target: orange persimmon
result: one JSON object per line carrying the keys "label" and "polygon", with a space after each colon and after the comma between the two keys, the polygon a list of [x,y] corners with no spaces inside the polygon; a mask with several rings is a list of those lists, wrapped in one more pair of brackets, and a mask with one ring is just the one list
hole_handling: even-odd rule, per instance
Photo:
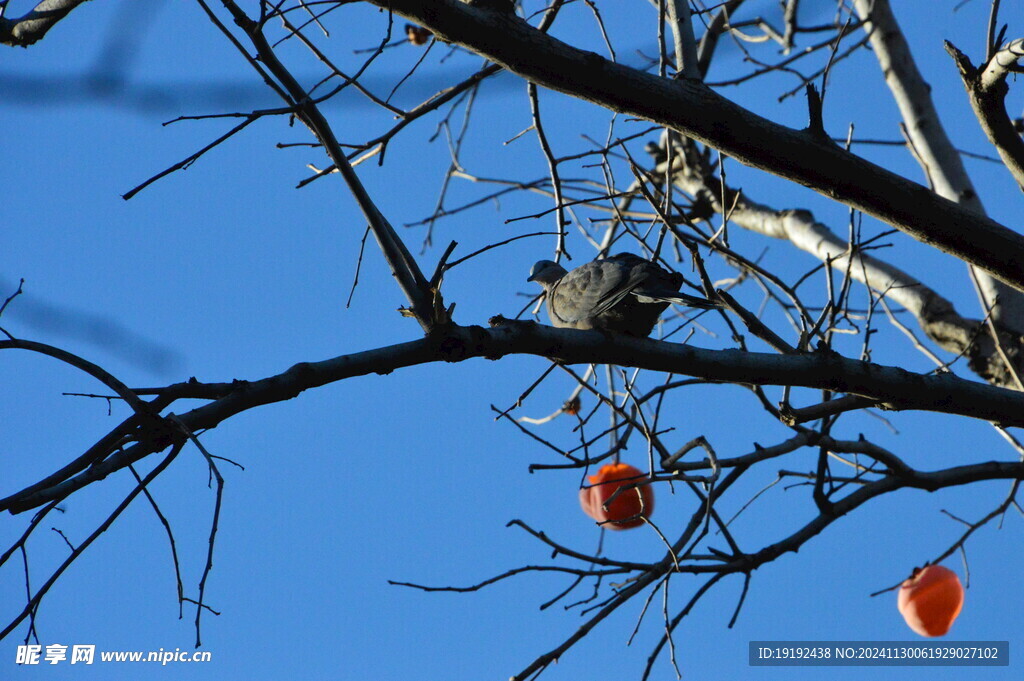
{"label": "orange persimmon", "polygon": [[964,597],[964,590],[956,573],[945,567],[938,565],[930,565],[923,568],[916,568],[910,578],[904,581],[899,589],[898,600],[898,609],[911,629],[922,636],[933,637],[946,635],[962,608]]}
{"label": "orange persimmon", "polygon": [[[647,476],[634,466],[623,463],[603,465],[596,474],[588,478],[592,486],[580,489],[579,495],[581,506],[584,512],[610,530],[624,530],[644,525],[643,517],[650,517],[654,507],[654,497],[652,488],[644,482]],[[615,498],[608,501],[621,487],[622,491]]]}

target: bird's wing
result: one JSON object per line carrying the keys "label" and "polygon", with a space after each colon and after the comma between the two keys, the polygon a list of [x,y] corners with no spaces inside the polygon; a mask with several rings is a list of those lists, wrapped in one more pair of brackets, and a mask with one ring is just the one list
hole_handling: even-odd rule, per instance
{"label": "bird's wing", "polygon": [[581,266],[567,273],[549,293],[549,312],[552,316],[553,321],[557,319],[567,326],[589,328],[586,322],[612,307],[620,301],[640,282],[646,279],[646,274],[638,271],[636,277],[632,276],[632,270],[621,263],[609,259],[595,261]]}
{"label": "bird's wing", "polygon": [[603,279],[604,286],[600,287],[600,297],[595,301],[592,316],[597,316],[613,307],[638,288],[650,278],[650,273],[641,267],[628,267],[619,262],[606,260],[599,261],[602,265],[601,270],[605,275]]}
{"label": "bird's wing", "polygon": [[[611,258],[632,269],[631,277],[638,283],[629,290],[640,303],[654,303],[659,302],[682,305],[702,309],[713,309],[721,306],[716,302],[678,292],[684,280],[680,274],[668,271],[653,263],[631,253],[622,253]],[[647,277],[639,277],[637,271],[645,272]]]}

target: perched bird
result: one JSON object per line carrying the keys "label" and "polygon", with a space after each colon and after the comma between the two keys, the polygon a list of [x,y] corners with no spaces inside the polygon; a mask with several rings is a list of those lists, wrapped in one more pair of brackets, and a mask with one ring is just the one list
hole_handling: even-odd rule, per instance
{"label": "perched bird", "polygon": [[719,306],[708,300],[678,293],[684,278],[678,273],[671,273],[656,264],[631,253],[622,253],[603,259],[598,259],[567,272],[561,265],[549,260],[541,260],[534,265],[528,280],[538,282],[545,290],[548,315],[553,325],[560,328],[597,329],[618,332],[637,337],[647,337],[653,329],[661,313],[670,304],[680,304],[698,308],[711,309]]}

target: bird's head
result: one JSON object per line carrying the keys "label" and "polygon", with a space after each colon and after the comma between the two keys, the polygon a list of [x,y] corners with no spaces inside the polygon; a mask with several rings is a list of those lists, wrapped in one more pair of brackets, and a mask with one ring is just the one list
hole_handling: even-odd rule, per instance
{"label": "bird's head", "polygon": [[526,281],[534,281],[539,283],[543,286],[547,287],[556,283],[568,272],[559,264],[549,260],[541,260],[534,264],[529,277]]}

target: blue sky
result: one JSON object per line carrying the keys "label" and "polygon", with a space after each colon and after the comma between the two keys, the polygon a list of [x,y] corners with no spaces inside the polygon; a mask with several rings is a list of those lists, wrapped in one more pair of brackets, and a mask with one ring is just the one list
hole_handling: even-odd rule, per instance
{"label": "blue sky", "polygon": [[[149,14],[109,0],[85,4],[35,47],[4,50],[0,68],[4,209],[0,240],[0,299],[25,279],[25,291],[0,321],[14,335],[63,347],[107,368],[130,386],[261,378],[291,366],[414,339],[420,328],[394,311],[405,302],[370,239],[351,305],[346,306],[364,226],[337,176],[295,188],[324,157],[307,147],[275,148],[312,139],[304,129],[277,118],[262,120],[194,164],[123,202],[120,195],[224,133],[224,120],[160,124],[178,116],[279,105],[193,3],[147,2]],[[537,608],[567,586],[566,576],[525,575],[472,594],[425,593],[388,584],[388,579],[434,585],[469,585],[516,566],[551,564],[549,549],[506,522],[516,518],[579,550],[595,550],[600,534],[577,507],[577,472],[528,472],[529,463],[555,463],[550,453],[493,417],[490,404],[505,408],[548,366],[540,357],[415,367],[337,383],[238,416],[201,438],[209,451],[246,467],[220,466],[227,484],[207,602],[222,615],[203,618],[203,649],[212,651],[212,663],[168,666],[109,664],[71,670],[13,664],[24,629],[0,642],[0,678],[165,679],[505,679],[560,642],[581,624],[579,609]],[[836,523],[805,547],[757,570],[736,627],[726,628],[743,584],[729,577],[704,598],[676,633],[677,657],[689,678],[855,679],[863,668],[748,668],[749,640],[913,640],[889,594],[869,599],[945,549],[963,529],[941,511],[978,519],[1002,500],[1007,484],[989,483],[932,494],[910,491],[883,497]],[[94,644],[101,650],[191,649],[194,609],[179,620],[168,540],[151,508],[138,499],[58,582],[41,605],[37,625],[41,643]],[[61,393],[100,391],[100,386],[75,371],[27,352],[0,354],[0,496],[16,491],[63,465],[123,418],[123,408]],[[976,0],[958,10],[947,0],[936,3],[894,2],[957,146],[989,154],[941,39],[979,55],[989,6]],[[949,641],[1008,640],[1019,651],[1019,516],[1011,512],[1001,527],[985,526],[967,545],[971,588]],[[842,438],[863,434],[925,470],[987,459],[1014,460],[1016,455],[986,423],[910,413],[886,415],[895,428],[864,414],[843,419]],[[543,177],[547,168],[532,135],[502,145],[531,124],[524,85],[504,74],[483,86],[462,160],[470,173]],[[418,122],[389,148],[385,165],[362,164],[358,172],[380,208],[397,227],[431,214],[449,158],[443,138],[428,144],[437,117]],[[457,267],[444,281],[459,324],[482,324],[494,314],[513,315],[524,305],[529,265],[552,254],[552,237],[520,240]],[[725,457],[788,437],[740,388],[706,385],[677,395],[667,405],[682,442],[703,433]],[[187,595],[194,597],[205,560],[214,499],[201,453],[189,447],[151,488],[173,528]],[[649,613],[631,647],[625,646],[643,603],[635,598],[543,674],[545,679],[638,678],[661,629],[659,612]],[[553,230],[552,216],[505,224],[505,220],[547,209],[550,201],[537,197],[490,203],[436,224],[433,247],[420,254],[423,228],[399,229],[428,273],[450,239],[459,241],[456,257],[519,233]],[[867,54],[837,66],[826,97],[826,125],[837,136],[854,120],[858,137],[899,137],[878,67]],[[121,473],[75,496],[41,528],[28,554],[35,587],[68,551],[53,526],[80,542],[135,484]],[[754,502],[732,528],[749,551],[779,539],[816,513],[807,488],[777,486]],[[960,263],[897,234],[884,254],[936,287],[966,314],[977,315],[973,291]],[[543,91],[545,126],[560,155],[589,148],[582,135],[605,139],[608,114]],[[845,233],[847,209],[732,162],[728,178],[757,200],[813,210],[818,219]],[[784,75],[723,93],[771,120],[800,127],[807,117],[802,97],[775,102],[775,94],[796,84]],[[395,97],[405,107],[479,67],[479,60],[436,48],[417,75]],[[1009,226],[1018,224],[1020,194],[998,165],[966,161],[991,216]],[[354,49],[374,46],[384,17],[366,8],[350,8],[330,25],[341,64],[358,64]],[[340,98],[324,109],[343,142],[367,138],[391,124],[357,98]],[[778,469],[810,470],[817,452],[801,449],[744,481],[719,509],[730,516],[773,479]],[[611,5],[604,17],[626,63],[655,47],[626,28],[655,14]],[[1006,669],[883,668],[872,672],[899,679],[1020,679],[1019,661]],[[779,244],[733,231],[734,244],[785,272],[804,271],[815,263]],[[663,548],[653,532],[637,530],[604,537],[607,556],[655,560]],[[875,360],[925,372],[931,366],[888,327],[876,339]],[[422,53],[404,46],[388,51],[366,80],[384,93]],[[22,609],[25,588],[19,555],[0,569],[0,604],[5,621]],[[583,6],[569,6],[557,35],[598,50],[601,42]],[[572,385],[556,374],[527,401],[522,413],[536,418],[556,410]],[[905,150],[860,148],[867,157],[920,181],[920,172]],[[659,489],[656,520],[688,519],[691,499]],[[6,546],[24,531],[27,516],[0,517],[0,544]],[[312,83],[316,65],[297,49],[284,50],[295,73]],[[680,608],[700,581],[683,575],[671,583],[672,607]],[[480,197],[488,188],[457,180],[447,205]],[[570,447],[574,436],[564,419],[537,431]],[[712,328],[689,341],[704,347],[729,347],[722,328]],[[711,81],[741,58],[727,43]],[[139,35],[122,61],[111,35]],[[579,237],[568,244],[578,263],[589,258]],[[624,458],[638,466],[647,458],[642,446]],[[1003,16],[1019,18],[1020,2],[1007,2]],[[620,119],[619,135],[646,125]],[[664,658],[653,677],[673,678]],[[772,2],[752,6],[775,17]],[[757,290],[740,292],[756,308]],[[961,560],[946,562],[966,578]],[[882,228],[866,219],[866,235]]]}

